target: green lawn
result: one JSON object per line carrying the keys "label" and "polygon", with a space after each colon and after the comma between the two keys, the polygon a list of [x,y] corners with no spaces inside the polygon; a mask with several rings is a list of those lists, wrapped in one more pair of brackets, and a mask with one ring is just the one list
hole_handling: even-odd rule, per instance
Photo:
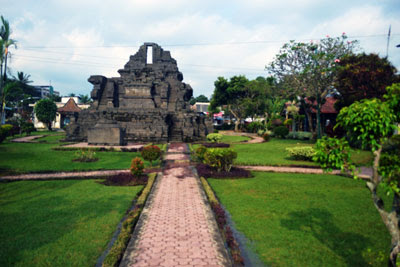
{"label": "green lawn", "polygon": [[[306,161],[292,160],[288,155],[286,148],[296,146],[315,146],[311,141],[305,141],[286,139],[282,139],[272,138],[269,142],[250,144],[233,144],[232,146],[238,154],[235,164],[240,165],[257,165],[286,166],[295,165],[318,166],[315,162]],[[357,165],[368,165],[371,161],[372,156],[371,152],[365,151],[353,151],[352,158]]]}
{"label": "green lawn", "polygon": [[0,266],[94,266],[98,258],[105,249],[118,223],[132,203],[135,196],[142,187],[119,187],[105,186],[94,180],[65,180],[61,181],[26,181],[7,183],[0,183],[0,248]]}
{"label": "green lawn", "polygon": [[286,174],[255,172],[255,178],[227,180],[207,179],[221,202],[231,214],[237,229],[241,232],[250,240],[255,251],[267,266],[364,266],[368,265],[383,266],[387,263],[380,255],[386,255],[390,246],[390,236],[373,205],[369,192],[365,187],[365,182],[359,181],[337,176],[328,175]]}
{"label": "green lawn", "polygon": [[[129,169],[132,158],[140,155],[140,153],[134,152],[95,152],[99,159],[97,162],[72,162],[76,151],[56,151],[51,148],[61,145],[59,140],[65,137],[56,132],[56,135],[52,135],[38,139],[39,143],[12,143],[6,141],[0,145],[0,174],[14,174],[32,172],[66,171],[87,170],[114,169]],[[154,166],[160,163],[160,160],[153,162]],[[144,163],[148,166],[149,162]]]}
{"label": "green lawn", "polygon": [[222,135],[221,143],[237,143],[247,141],[252,139],[246,136],[240,136],[226,135]]}

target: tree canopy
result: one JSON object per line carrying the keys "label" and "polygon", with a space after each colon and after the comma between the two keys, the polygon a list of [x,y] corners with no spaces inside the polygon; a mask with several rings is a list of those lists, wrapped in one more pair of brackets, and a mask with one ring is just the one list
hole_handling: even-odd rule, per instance
{"label": "tree canopy", "polygon": [[202,94],[196,97],[191,97],[190,102],[189,100],[190,105],[193,105],[198,102],[206,102],[206,103],[210,102],[208,98],[204,95]]}
{"label": "tree canopy", "polygon": [[[319,139],[322,134],[322,130],[320,118],[320,111],[326,96],[334,91],[333,83],[336,77],[336,73],[337,65],[342,57],[353,52],[357,45],[357,41],[346,41],[347,37],[344,33],[342,36],[334,38],[328,36],[318,42],[313,42],[307,43],[291,41],[283,46],[274,60],[267,68],[277,79],[280,84],[284,87],[284,94],[287,98],[292,99],[296,97],[308,98],[316,110],[317,122],[317,135]],[[308,111],[309,122],[311,115]]]}
{"label": "tree canopy", "polygon": [[375,54],[367,54],[364,53],[356,55],[348,55],[340,59],[338,66],[337,78],[335,83],[335,87],[339,93],[339,99],[336,104],[337,109],[350,105],[356,101],[367,98],[377,98],[381,99],[386,92],[386,87],[400,80],[399,76],[396,74],[397,70],[386,58],[382,58]]}
{"label": "tree canopy", "polygon": [[57,107],[55,103],[52,100],[48,99],[41,99],[36,103],[35,108],[35,112],[38,119],[40,121],[46,124],[49,130],[51,131],[51,125],[53,121],[54,121],[56,117]]}

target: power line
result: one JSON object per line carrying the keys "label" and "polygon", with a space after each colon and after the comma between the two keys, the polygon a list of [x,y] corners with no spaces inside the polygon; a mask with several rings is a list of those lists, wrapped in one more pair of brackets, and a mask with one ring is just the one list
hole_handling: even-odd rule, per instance
{"label": "power line", "polygon": [[[254,44],[277,43],[285,43],[291,40],[262,40],[260,41],[248,41],[226,42],[217,42],[213,43],[211,42],[199,43],[165,44],[159,44],[163,47],[177,47],[200,46],[208,46],[231,45],[241,45]],[[101,45],[99,46],[28,46],[22,48],[29,49],[68,49],[72,48],[76,49],[80,49],[109,48],[137,48],[141,45]],[[369,38],[382,37],[387,35],[385,34],[375,34],[371,35],[364,35],[346,36],[350,39],[365,38]],[[296,41],[301,41],[318,40],[325,39],[323,38],[301,38]],[[400,36],[400,34],[392,34],[392,36]]]}

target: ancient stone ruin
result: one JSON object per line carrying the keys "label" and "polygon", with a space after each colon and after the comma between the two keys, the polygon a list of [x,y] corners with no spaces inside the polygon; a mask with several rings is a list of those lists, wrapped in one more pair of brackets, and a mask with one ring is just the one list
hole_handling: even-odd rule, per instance
{"label": "ancient stone ruin", "polygon": [[94,85],[91,94],[93,101],[90,108],[81,112],[67,127],[67,141],[86,141],[91,144],[125,145],[129,142],[159,142],[182,141],[189,142],[203,139],[208,133],[212,132],[212,125],[211,120],[197,114],[190,109],[189,101],[193,91],[189,84],[182,83],[183,75],[178,69],[176,60],[172,58],[169,51],[165,51],[155,43],[144,43],[135,55],[131,56],[129,61],[125,64],[124,68],[118,71],[121,77],[109,78],[98,75],[91,76],[88,81]]}

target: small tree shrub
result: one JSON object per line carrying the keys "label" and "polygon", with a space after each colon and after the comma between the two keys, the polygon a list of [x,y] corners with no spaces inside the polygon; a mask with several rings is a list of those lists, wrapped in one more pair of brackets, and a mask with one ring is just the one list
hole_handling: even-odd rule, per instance
{"label": "small tree shrub", "polygon": [[296,160],[299,160],[312,161],[313,155],[314,157],[315,152],[313,148],[308,146],[300,146],[296,147],[286,148],[286,149],[288,152],[290,157]]}
{"label": "small tree shrub", "polygon": [[7,136],[11,136],[12,135],[13,125],[9,124],[3,124],[5,125],[1,125],[2,129],[4,130],[7,135]]}
{"label": "small tree shrub", "polygon": [[79,149],[81,150],[77,150],[74,155],[73,161],[86,162],[93,162],[98,160],[98,158],[93,150],[89,149],[90,150]]}
{"label": "small tree shrub", "polygon": [[334,138],[329,138],[325,136],[317,141],[315,148],[315,153],[312,159],[316,162],[319,163],[322,168],[331,171],[334,169],[340,169],[343,171],[348,170],[353,170],[354,166],[351,163],[350,147],[348,142],[344,138],[340,139]]}
{"label": "small tree shrub", "polygon": [[144,160],[150,161],[151,166],[152,164],[152,162],[160,158],[161,154],[161,151],[159,147],[154,145],[144,146],[141,152],[141,156],[142,156]]}
{"label": "small tree shrub", "polygon": [[269,141],[271,137],[270,132],[265,132],[262,136],[265,142],[268,142]]}
{"label": "small tree shrub", "polygon": [[246,131],[250,133],[256,133],[260,130],[264,130],[265,132],[266,127],[264,123],[258,121],[254,121],[246,125]]}
{"label": "small tree shrub", "polygon": [[205,152],[204,157],[204,163],[216,169],[220,172],[220,171],[224,171],[229,172],[232,166],[234,160],[237,156],[237,152],[231,149],[221,148],[210,148]]}
{"label": "small tree shrub", "polygon": [[293,122],[293,119],[286,119],[283,124],[286,126],[291,126]]}
{"label": "small tree shrub", "polygon": [[275,128],[274,129],[274,133],[276,137],[284,138],[288,135],[289,131],[285,126],[279,126]]}
{"label": "small tree shrub", "polygon": [[135,177],[139,177],[143,174],[144,164],[142,160],[138,157],[136,157],[132,159],[130,170],[133,176]]}
{"label": "small tree shrub", "polygon": [[312,133],[310,132],[297,131],[295,132],[290,132],[286,137],[287,139],[304,140],[311,140],[312,138]]}
{"label": "small tree shrub", "polygon": [[21,129],[22,133],[26,133],[26,135],[30,135],[34,130],[35,132],[35,128],[33,123],[29,122],[24,122],[23,124],[22,122]]}
{"label": "small tree shrub", "polygon": [[206,153],[207,149],[205,146],[202,145],[197,148],[196,147],[195,154],[195,155],[197,159],[199,162],[203,162],[204,160],[204,154]]}
{"label": "small tree shrub", "polygon": [[206,137],[209,142],[216,143],[220,142],[222,139],[222,135],[218,133],[211,133],[206,136],[208,137]]}

